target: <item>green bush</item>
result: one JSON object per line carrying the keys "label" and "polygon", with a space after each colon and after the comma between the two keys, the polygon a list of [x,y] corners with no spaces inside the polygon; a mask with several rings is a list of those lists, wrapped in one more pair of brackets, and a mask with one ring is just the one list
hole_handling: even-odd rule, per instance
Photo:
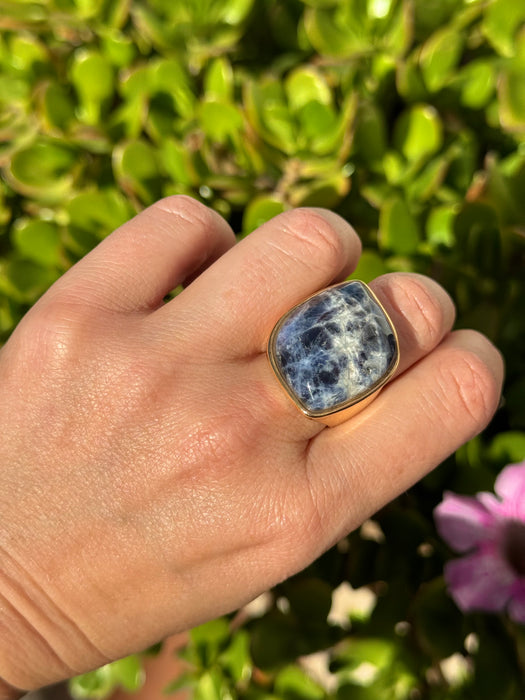
{"label": "green bush", "polygon": [[[302,573],[271,592],[265,613],[236,628],[223,618],[194,631],[185,654],[194,669],[180,681],[192,685],[197,700],[335,698],[339,700],[445,698],[516,700],[525,698],[525,631],[502,616],[461,615],[445,592],[441,573],[449,553],[436,534],[431,514],[445,487],[466,494],[489,488],[505,463],[525,459],[525,320],[524,309],[525,211],[525,4],[516,0],[101,0],[0,0],[0,337],[5,340],[23,314],[56,278],[116,227],[161,196],[182,192],[200,199],[227,217],[241,236],[282,210],[306,204],[334,208],[351,222],[362,237],[365,251],[355,275],[365,281],[391,270],[412,270],[432,275],[448,289],[457,303],[459,327],[475,327],[493,339],[506,356],[507,376],[503,404],[489,430],[456,452],[443,466]],[[131,690],[141,682],[136,656],[72,683],[79,697],[100,697],[118,683]],[[344,590],[343,582],[368,592],[373,604],[335,620],[328,615],[332,599]],[[323,650],[329,686],[311,678],[304,657]],[[459,661],[458,672],[450,674],[450,657]]]}

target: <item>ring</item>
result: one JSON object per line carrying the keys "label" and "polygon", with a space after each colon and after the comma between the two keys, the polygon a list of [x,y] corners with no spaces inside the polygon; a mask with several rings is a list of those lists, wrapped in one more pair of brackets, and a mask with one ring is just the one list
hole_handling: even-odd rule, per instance
{"label": "ring", "polygon": [[370,288],[362,281],[352,280],[329,287],[313,295],[295,306],[282,316],[273,329],[269,338],[267,349],[269,361],[277,377],[291,399],[304,415],[330,426],[340,424],[369,404],[393,375],[399,363],[399,345],[396,330],[386,311]]}

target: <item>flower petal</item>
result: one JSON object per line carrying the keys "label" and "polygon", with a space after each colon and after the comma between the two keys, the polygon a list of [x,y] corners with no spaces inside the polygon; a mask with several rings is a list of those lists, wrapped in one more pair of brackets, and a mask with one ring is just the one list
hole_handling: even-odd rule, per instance
{"label": "flower petal", "polygon": [[511,570],[506,566],[505,562],[492,552],[479,552],[450,562],[445,567],[445,578],[451,594],[459,608],[464,611],[475,610],[498,611],[503,610],[509,600],[512,586],[516,579]]}
{"label": "flower petal", "polygon": [[494,524],[496,520],[493,514],[481,503],[474,498],[446,492],[443,501],[433,510],[437,529],[442,538],[456,551],[464,552],[472,549],[482,541],[495,538]]}
{"label": "flower petal", "polygon": [[495,493],[502,499],[507,517],[517,518],[525,521],[525,462],[509,465],[503,469],[497,478],[495,484]]}
{"label": "flower petal", "polygon": [[507,509],[502,501],[492,493],[484,492],[480,492],[476,494],[476,498],[496,519],[503,520],[507,518]]}
{"label": "flower petal", "polygon": [[508,607],[509,616],[515,621],[522,624],[525,624],[525,580],[522,579],[513,586],[511,593],[511,600]]}

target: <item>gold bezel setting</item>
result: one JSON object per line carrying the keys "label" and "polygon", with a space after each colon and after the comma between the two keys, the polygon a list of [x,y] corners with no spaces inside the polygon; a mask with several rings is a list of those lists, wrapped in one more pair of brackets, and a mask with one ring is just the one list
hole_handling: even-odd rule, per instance
{"label": "gold bezel setting", "polygon": [[[270,335],[267,347],[267,352],[270,364],[281,385],[296,407],[307,417],[321,422],[329,426],[336,425],[346,420],[369,404],[394,374],[399,364],[399,344],[396,330],[388,314],[374,292],[363,282],[356,280],[350,280],[332,286],[313,294],[293,307],[281,317],[274,327]],[[290,385],[281,368],[280,363],[277,357],[276,344],[282,329],[289,320],[296,315],[297,310],[306,305],[313,299],[329,291],[356,283],[359,285],[380,312],[392,335],[395,348],[394,355],[385,372],[364,390],[333,407],[317,409],[309,408]]]}

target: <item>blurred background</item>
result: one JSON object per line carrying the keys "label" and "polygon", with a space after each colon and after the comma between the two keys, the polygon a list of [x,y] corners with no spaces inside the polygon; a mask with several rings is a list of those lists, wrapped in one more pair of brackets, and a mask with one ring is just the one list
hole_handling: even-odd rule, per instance
{"label": "blurred background", "polygon": [[437,535],[432,514],[445,489],[468,495],[491,488],[504,465],[525,459],[525,2],[513,0],[0,0],[0,340],[5,341],[22,315],[61,274],[115,228],[161,196],[188,193],[222,213],[241,237],[286,208],[309,205],[332,208],[349,220],[362,238],[365,250],[355,276],[365,281],[391,270],[411,270],[431,275],[447,288],[458,306],[458,327],[474,327],[488,335],[506,355],[507,375],[502,405],[491,425],[416,487],[391,504],[306,570],[239,613],[204,625],[183,638],[76,679],[66,688],[46,691],[46,697],[100,698],[140,689],[144,681],[143,664],[152,669],[141,697],[155,699],[164,687],[198,700],[427,700],[523,700],[525,696],[525,629],[503,614],[462,614],[448,594],[442,567],[454,554]]}

